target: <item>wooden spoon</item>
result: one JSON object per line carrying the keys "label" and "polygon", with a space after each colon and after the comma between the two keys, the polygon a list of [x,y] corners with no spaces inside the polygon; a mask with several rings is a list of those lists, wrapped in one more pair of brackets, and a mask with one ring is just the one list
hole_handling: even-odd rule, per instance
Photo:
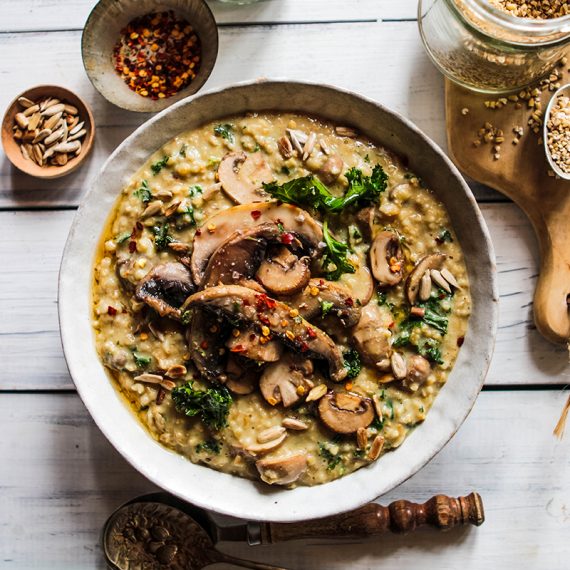
{"label": "wooden spoon", "polygon": [[108,520],[103,531],[103,548],[107,561],[113,568],[121,570],[142,567],[152,567],[167,563],[173,569],[197,570],[218,562],[227,562],[242,567],[263,570],[280,570],[277,567],[234,558],[218,551],[213,544],[222,541],[247,541],[250,545],[265,544],[308,538],[329,539],[359,539],[378,536],[387,532],[406,533],[425,525],[444,530],[466,524],[481,525],[484,521],[484,512],[481,497],[475,492],[465,497],[453,498],[438,494],[423,504],[417,504],[402,500],[393,502],[387,507],[372,503],[351,512],[315,520],[296,523],[267,523],[255,522],[241,523],[231,526],[218,526],[206,511],[183,502],[165,493],[159,493],[137,498],[115,511]]}

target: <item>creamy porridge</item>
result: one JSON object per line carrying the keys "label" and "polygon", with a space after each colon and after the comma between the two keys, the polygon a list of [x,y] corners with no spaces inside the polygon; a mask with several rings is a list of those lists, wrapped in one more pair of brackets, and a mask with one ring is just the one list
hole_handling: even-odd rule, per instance
{"label": "creamy porridge", "polygon": [[154,154],[121,192],[106,229],[94,270],[93,319],[97,349],[105,367],[143,425],[156,440],[193,461],[224,472],[286,486],[320,484],[340,477],[372,462],[401,445],[408,433],[423,421],[452,368],[466,332],[470,308],[469,285],[462,252],[443,204],[396,156],[350,129],[301,115],[268,113],[228,118],[179,135]]}

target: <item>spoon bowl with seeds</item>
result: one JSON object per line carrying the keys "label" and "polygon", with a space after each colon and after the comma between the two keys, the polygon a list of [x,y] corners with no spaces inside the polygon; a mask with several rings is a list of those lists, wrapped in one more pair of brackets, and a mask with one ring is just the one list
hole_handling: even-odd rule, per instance
{"label": "spoon bowl with seeds", "polygon": [[4,152],[12,164],[21,171],[34,177],[46,179],[58,178],[70,173],[80,166],[88,155],[92,147],[95,133],[95,124],[91,111],[85,102],[74,93],[60,86],[48,85],[40,85],[27,90],[19,95],[10,103],[3,118],[1,135]]}
{"label": "spoon bowl with seeds", "polygon": [[552,97],[547,107],[544,119],[543,128],[543,141],[545,153],[550,166],[556,175],[562,179],[566,180],[570,180],[570,84],[566,84],[558,89]]}

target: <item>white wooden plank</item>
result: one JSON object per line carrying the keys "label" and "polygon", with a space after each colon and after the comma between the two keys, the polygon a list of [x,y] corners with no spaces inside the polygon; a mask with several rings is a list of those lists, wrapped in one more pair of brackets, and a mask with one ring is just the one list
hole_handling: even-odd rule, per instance
{"label": "white wooden plank", "polygon": [[[0,273],[0,361],[2,365],[0,389],[63,389],[72,387],[61,352],[57,320],[57,275],[60,257],[67,232],[73,217],[73,211],[51,211],[35,212],[0,212],[0,223],[5,237],[0,243],[0,257],[3,261],[3,269]],[[534,328],[532,321],[532,299],[537,273],[537,254],[531,230],[525,218],[513,204],[485,204],[482,208],[497,249],[500,293],[500,325],[494,358],[487,381],[489,385],[548,384],[560,384],[568,382],[568,357],[566,351],[543,340]]]}
{"label": "white wooden plank", "polygon": [[[307,22],[361,21],[363,20],[416,18],[417,2],[413,0],[266,0],[248,5],[238,5],[227,2],[213,0],[208,2],[218,23],[223,25],[252,24],[256,25]],[[51,0],[3,0],[0,32],[35,31],[82,29],[92,8],[96,3],[92,0],[66,0],[62,3]]]}
{"label": "white wooden plank", "polygon": [[[429,61],[420,43],[415,22],[379,23],[292,26],[282,26],[272,29],[253,27],[221,29],[220,57],[206,88],[214,88],[244,80],[262,77],[283,77],[320,82],[329,82],[374,98],[411,119],[440,145],[445,146],[445,134],[442,77]],[[0,92],[0,108],[5,107],[13,97],[30,85],[48,82],[65,85],[83,96],[93,108],[98,128],[93,153],[88,162],[80,171],[56,181],[41,181],[22,174],[15,170],[0,150],[0,207],[11,207],[76,205],[85,189],[109,154],[125,136],[145,120],[147,116],[121,110],[106,102],[92,87],[85,75],[80,58],[80,32],[55,32],[47,35],[38,33],[0,35],[0,51],[3,55],[0,80],[5,87]],[[488,194],[480,193],[481,197],[488,198]]]}
{"label": "white wooden plank", "polygon": [[[570,500],[570,459],[567,440],[559,444],[550,433],[564,397],[557,391],[519,392],[482,392],[469,418],[449,445],[423,470],[380,500],[383,505],[400,498],[422,502],[437,492],[460,496],[476,489],[483,496],[487,520],[481,528],[465,528],[443,534],[428,530],[403,537],[388,535],[366,544],[320,544],[306,541],[256,548],[226,543],[221,547],[229,553],[299,570],[327,569],[386,570],[421,567],[444,570],[493,568],[497,570],[567,568],[567,540],[570,524],[567,508]],[[100,434],[75,395],[24,395],[4,395],[0,400],[0,438],[2,501],[0,512],[0,567],[11,569],[103,568],[99,543],[100,530],[107,516],[121,503],[155,488],[130,467]]]}

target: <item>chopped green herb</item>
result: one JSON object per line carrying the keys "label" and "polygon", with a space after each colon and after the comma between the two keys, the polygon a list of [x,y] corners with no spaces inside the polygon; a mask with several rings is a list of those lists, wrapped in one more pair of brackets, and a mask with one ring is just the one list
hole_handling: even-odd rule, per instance
{"label": "chopped green herb", "polygon": [[283,174],[288,175],[290,174],[290,169],[286,166],[282,166],[281,171]]}
{"label": "chopped green herb", "polygon": [[214,131],[215,135],[223,138],[227,140],[231,143],[235,141],[233,133],[233,125],[227,123],[225,124],[219,124],[214,127]]}
{"label": "chopped green herb", "polygon": [[365,450],[361,449],[355,449],[353,452],[353,457],[359,459],[363,458],[364,456]]}
{"label": "chopped green herb", "polygon": [[356,350],[353,349],[348,351],[344,352],[343,356],[344,362],[344,367],[348,370],[347,378],[352,379],[358,376],[362,368],[361,360],[360,355]]}
{"label": "chopped green herb", "polygon": [[326,219],[323,226],[323,236],[326,247],[323,257],[322,263],[322,267],[326,274],[327,279],[335,281],[339,279],[342,274],[347,273],[355,273],[355,266],[346,258],[349,250],[348,245],[337,240],[331,235],[328,229],[328,222]]}
{"label": "chopped green herb", "polygon": [[185,325],[186,325],[190,324],[192,317],[192,311],[191,309],[183,312],[181,316],[181,323]]}
{"label": "chopped green herb", "polygon": [[382,430],[384,426],[384,422],[377,416],[375,416],[375,417],[371,424],[370,423],[370,427],[376,429],[377,431],[381,431]]}
{"label": "chopped green herb", "polygon": [[133,350],[133,356],[135,363],[138,367],[143,368],[149,366],[152,361],[152,357],[148,355],[140,353],[135,350],[134,352]]}
{"label": "chopped green herb", "polygon": [[351,226],[352,231],[352,235],[353,239],[358,240],[362,239],[362,235],[357,226]]}
{"label": "chopped green herb", "polygon": [[259,144],[256,142],[255,146],[253,150],[254,153],[260,151],[261,148]]}
{"label": "chopped green herb", "polygon": [[218,166],[221,161],[221,159],[212,156],[208,159],[207,166],[208,168],[212,168],[217,169]]}
{"label": "chopped green herb", "polygon": [[391,311],[394,307],[393,303],[388,302],[387,297],[387,292],[382,290],[378,289],[376,294],[377,296],[377,301],[380,306],[387,306]]}
{"label": "chopped green herb", "polygon": [[425,412],[424,407],[425,406],[421,406],[420,405],[419,410],[420,413],[424,413]]}
{"label": "chopped green herb", "polygon": [[419,342],[417,348],[418,354],[431,361],[438,364],[443,364],[444,362],[442,358],[440,347],[440,343],[434,339],[426,339]]}
{"label": "chopped green herb", "polygon": [[333,454],[328,448],[325,443],[319,442],[319,453],[327,465],[327,470],[332,471],[342,462],[342,458],[337,454]]}
{"label": "chopped green herb", "polygon": [[398,328],[399,332],[399,336],[393,341],[392,346],[397,348],[409,345],[411,342],[411,335],[414,328],[421,326],[422,321],[413,319],[406,319],[398,324]]}
{"label": "chopped green herb", "polygon": [[367,163],[370,163],[370,158],[368,154],[366,154],[363,160]]}
{"label": "chopped green herb", "polygon": [[189,192],[188,196],[190,197],[194,197],[198,195],[203,193],[203,188],[199,185],[196,185],[189,187]]}
{"label": "chopped green herb", "polygon": [[453,238],[451,232],[446,228],[442,228],[436,239],[437,242],[440,243],[448,242],[453,242]]}
{"label": "chopped green herb", "polygon": [[140,407],[139,411],[142,412],[147,411],[149,408],[149,406],[147,405]]}
{"label": "chopped green herb", "polygon": [[212,453],[218,455],[221,450],[220,442],[215,439],[210,439],[196,445],[194,450],[198,453],[207,452]]}
{"label": "chopped green herb", "polygon": [[321,317],[323,318],[329,314],[333,308],[334,307],[334,303],[329,301],[321,301]]}
{"label": "chopped green herb", "polygon": [[142,181],[140,187],[133,194],[138,197],[143,203],[149,203],[152,198],[152,193],[147,181],[146,179]]}
{"label": "chopped green herb", "polygon": [[201,421],[211,428],[217,430],[227,426],[227,419],[230,407],[233,401],[232,397],[227,389],[223,386],[218,386],[210,388],[206,390],[193,389],[193,381],[188,381],[187,383],[172,390],[172,398],[178,411],[190,417],[200,416]]}
{"label": "chopped green herb", "polygon": [[125,242],[130,238],[131,234],[131,232],[125,232],[120,234],[115,238],[115,242],[118,244],[121,244]]}
{"label": "chopped green herb", "polygon": [[393,401],[390,399],[385,400],[386,404],[390,410],[390,419],[394,419],[394,410]]}
{"label": "chopped green herb", "polygon": [[165,168],[170,158],[169,156],[165,156],[160,160],[156,162],[151,165],[151,169],[154,176],[155,175],[159,174],[162,169]]}
{"label": "chopped green herb", "polygon": [[365,176],[358,168],[352,168],[344,173],[349,183],[348,189],[343,197],[335,197],[324,184],[317,178],[313,176],[307,176],[291,180],[280,185],[275,182],[263,183],[264,190],[275,198],[283,202],[295,204],[301,206],[308,206],[321,211],[331,213],[337,213],[355,204],[360,206],[375,201],[381,193],[385,190],[387,182],[387,176],[380,165],[376,165],[373,169],[371,176]]}
{"label": "chopped green herb", "polygon": [[184,158],[186,157],[186,153],[187,145],[185,144],[183,144],[180,149],[178,154]]}
{"label": "chopped green herb", "polygon": [[155,237],[155,245],[158,250],[166,249],[167,245],[175,240],[168,234],[169,226],[168,222],[163,224],[158,226],[154,226],[152,229],[154,233]]}

